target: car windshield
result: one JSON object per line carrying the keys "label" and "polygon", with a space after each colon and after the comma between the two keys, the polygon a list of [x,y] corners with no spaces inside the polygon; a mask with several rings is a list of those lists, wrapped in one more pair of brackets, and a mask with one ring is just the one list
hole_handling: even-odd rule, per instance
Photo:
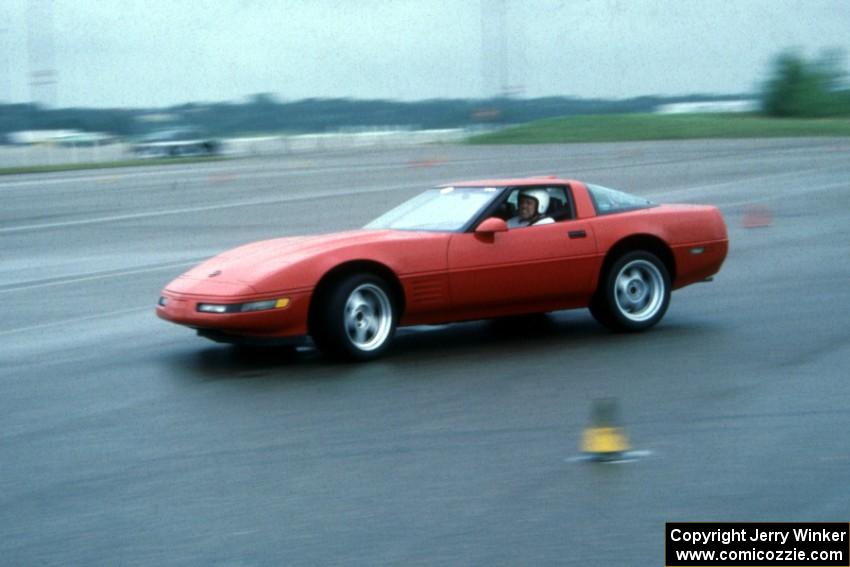
{"label": "car windshield", "polygon": [[476,216],[500,194],[502,188],[492,187],[444,187],[429,190],[407,201],[385,213],[365,226],[366,229],[385,229],[435,231],[459,231],[472,219]]}

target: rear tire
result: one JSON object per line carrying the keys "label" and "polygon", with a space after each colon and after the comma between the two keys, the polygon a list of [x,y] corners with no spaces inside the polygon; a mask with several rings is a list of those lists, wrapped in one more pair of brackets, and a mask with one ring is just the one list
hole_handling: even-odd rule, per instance
{"label": "rear tire", "polygon": [[652,253],[644,251],[632,251],[618,258],[601,277],[600,285],[589,306],[591,313],[599,323],[615,331],[626,332],[636,332],[645,330],[657,324],[663,317],[669,305],[671,288],[669,272],[661,260]]}
{"label": "rear tire", "polygon": [[386,351],[392,340],[396,328],[397,316],[394,299],[386,282],[379,277],[371,274],[353,274],[341,279],[323,298],[318,298],[317,311],[311,326],[311,331],[314,341],[321,351],[336,358],[358,361],[366,361],[378,358]]}

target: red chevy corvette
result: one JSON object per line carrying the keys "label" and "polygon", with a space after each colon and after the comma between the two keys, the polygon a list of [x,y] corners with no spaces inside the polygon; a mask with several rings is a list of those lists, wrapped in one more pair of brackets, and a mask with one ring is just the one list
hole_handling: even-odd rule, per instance
{"label": "red chevy corvette", "polygon": [[218,255],[171,281],[162,292],[156,311],[160,318],[196,329],[199,335],[221,342],[298,344],[309,335],[321,350],[340,357],[359,360],[373,359],[387,350],[397,326],[439,323],[588,307],[598,322],[616,331],[640,331],[657,324],[668,308],[671,290],[709,279],[720,269],[728,250],[726,225],[717,207],[697,205],[660,205],[620,191],[573,180],[550,178],[470,181],[431,189],[387,212],[360,230],[313,236],[280,238],[249,244]]}

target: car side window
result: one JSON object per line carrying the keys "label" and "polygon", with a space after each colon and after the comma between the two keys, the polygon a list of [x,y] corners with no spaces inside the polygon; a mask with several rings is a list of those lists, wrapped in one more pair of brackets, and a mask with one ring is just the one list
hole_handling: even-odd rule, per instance
{"label": "car side window", "polygon": [[550,202],[546,212],[547,216],[551,217],[556,223],[574,218],[572,203],[567,187],[561,186],[547,188],[550,198]]}
{"label": "car side window", "polygon": [[549,224],[553,222],[559,222],[574,218],[574,210],[570,192],[568,187],[560,185],[554,186],[538,186],[518,187],[513,189],[506,200],[499,209],[498,216],[505,219],[511,228],[520,228],[528,225],[521,223],[521,213],[519,203],[520,195],[524,193],[532,196],[536,194],[547,202],[539,220],[530,225]]}
{"label": "car side window", "polygon": [[601,215],[647,208],[654,206],[654,203],[644,198],[629,194],[624,192],[593,184],[586,184],[587,189],[597,213],[597,215]]}

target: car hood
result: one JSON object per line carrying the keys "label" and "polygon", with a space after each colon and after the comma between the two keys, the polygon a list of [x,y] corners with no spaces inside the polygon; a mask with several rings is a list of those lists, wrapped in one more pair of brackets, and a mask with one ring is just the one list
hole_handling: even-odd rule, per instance
{"label": "car hood", "polygon": [[[400,241],[421,240],[424,234],[420,232],[409,232],[386,230],[356,230],[321,235],[280,238],[256,242],[235,248],[218,255],[187,271],[166,287],[170,290],[187,293],[241,294],[264,293],[273,288],[279,289],[279,285],[270,281],[287,268],[324,255],[332,255],[345,249],[356,248],[363,250],[362,245],[375,245]],[[297,284],[309,285],[310,281]]]}

